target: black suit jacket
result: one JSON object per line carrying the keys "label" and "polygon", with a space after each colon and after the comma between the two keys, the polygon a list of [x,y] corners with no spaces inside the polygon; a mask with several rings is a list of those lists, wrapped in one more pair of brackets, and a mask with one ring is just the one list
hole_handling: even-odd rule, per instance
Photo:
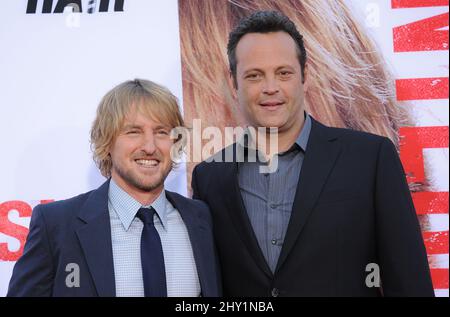
{"label": "black suit jacket", "polygon": [[[106,181],[102,186],[95,190],[70,199],[37,206],[33,210],[29,233],[22,256],[15,265],[7,296],[116,296],[110,221],[108,206],[108,195],[109,181]],[[202,202],[189,199],[175,193],[166,191],[166,197],[179,212],[186,226],[192,247],[203,296],[220,296],[221,292],[219,268],[212,236],[212,220],[207,206]],[[66,279],[70,272],[65,271],[68,263],[76,263],[79,268],[79,287],[66,287]]]}
{"label": "black suit jacket", "polygon": [[[224,296],[377,296],[382,293],[386,296],[434,296],[426,254],[417,218],[400,160],[393,144],[387,138],[345,129],[329,128],[312,119],[312,127],[295,197],[290,220],[276,270],[271,272],[259,247],[244,206],[238,183],[236,162],[203,162],[194,169],[192,180],[193,197],[205,201],[211,208],[223,279]],[[381,279],[381,288],[367,287],[365,281],[373,270],[365,271],[369,263],[379,264]]]}

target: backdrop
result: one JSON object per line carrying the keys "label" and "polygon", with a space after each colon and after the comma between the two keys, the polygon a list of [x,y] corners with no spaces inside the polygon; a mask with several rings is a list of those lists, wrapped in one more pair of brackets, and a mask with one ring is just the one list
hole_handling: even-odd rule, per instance
{"label": "backdrop", "polygon": [[[193,19],[192,0],[77,0],[7,0],[0,3],[0,146],[0,297],[5,295],[15,261],[20,257],[27,234],[32,208],[37,204],[71,197],[98,187],[104,180],[92,160],[89,141],[89,131],[100,98],[115,85],[128,79],[146,78],[167,86],[178,98],[188,124],[196,117],[219,127],[244,124],[232,100],[227,99],[226,65],[218,70],[224,76],[215,76],[218,89],[197,83],[190,68],[198,60],[220,66],[227,56],[222,44],[218,46],[217,56],[192,44],[201,39],[192,28],[203,19],[219,19],[212,14],[222,8],[238,5],[244,12],[252,10],[251,1],[195,0],[196,10],[203,13]],[[436,296],[448,296],[449,164],[448,140],[449,110],[448,76],[449,0],[344,0],[336,2],[342,7],[335,7],[332,0],[316,0],[322,3],[321,11],[333,6],[332,10],[324,13],[351,21],[373,44],[368,46],[378,52],[386,72],[392,75],[393,105],[408,113],[390,139],[398,138],[398,148],[411,188],[429,258]],[[166,188],[189,196],[190,171],[195,162],[181,165],[166,179]],[[216,43],[226,39],[226,29],[218,39],[206,29],[205,35]],[[335,122],[311,108],[313,116],[322,121]],[[380,120],[373,116],[360,118],[360,122]],[[318,47],[307,47],[309,53],[315,52]],[[294,1],[276,1],[288,5]],[[233,26],[233,17],[225,22]],[[389,107],[390,103],[382,101],[381,105]],[[368,53],[356,50],[355,55]],[[205,95],[198,98],[199,91]],[[356,32],[352,23],[351,31]]]}

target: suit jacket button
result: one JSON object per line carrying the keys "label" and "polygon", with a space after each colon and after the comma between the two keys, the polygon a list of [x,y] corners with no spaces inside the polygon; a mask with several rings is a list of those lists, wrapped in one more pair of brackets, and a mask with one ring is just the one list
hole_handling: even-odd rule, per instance
{"label": "suit jacket button", "polygon": [[279,289],[275,288],[273,288],[271,292],[272,297],[278,297],[279,293]]}

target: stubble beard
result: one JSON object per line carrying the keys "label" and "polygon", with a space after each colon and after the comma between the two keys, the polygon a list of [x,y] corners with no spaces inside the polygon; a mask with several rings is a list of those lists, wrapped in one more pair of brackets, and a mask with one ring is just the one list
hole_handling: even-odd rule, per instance
{"label": "stubble beard", "polygon": [[166,171],[162,171],[162,176],[160,173],[160,177],[154,181],[150,183],[145,183],[145,177],[141,177],[134,174],[132,170],[128,170],[128,171],[124,169],[120,166],[112,166],[118,176],[124,180],[129,186],[134,187],[142,191],[147,192],[151,192],[159,187],[164,184],[164,181],[170,172],[170,168]]}

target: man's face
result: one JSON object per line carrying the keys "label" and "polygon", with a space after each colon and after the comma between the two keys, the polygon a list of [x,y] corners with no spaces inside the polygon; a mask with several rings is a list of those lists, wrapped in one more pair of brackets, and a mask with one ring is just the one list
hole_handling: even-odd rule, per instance
{"label": "man's face", "polygon": [[123,127],[112,146],[110,153],[112,161],[112,170],[111,174],[114,181],[126,191],[131,194],[137,192],[144,193],[153,191],[158,192],[163,189],[165,179],[171,170],[172,164],[170,155],[170,151],[173,141],[170,137],[170,127],[159,122],[156,122],[140,113],[134,107],[125,119]]}
{"label": "man's face", "polygon": [[304,99],[304,86],[302,82],[301,69],[294,40],[286,32],[272,32],[270,33],[249,33],[243,36],[236,47],[237,68],[236,73],[237,95],[239,103],[243,108],[249,124],[255,127],[277,127],[279,132],[292,131],[292,129],[299,129],[303,121]]}

